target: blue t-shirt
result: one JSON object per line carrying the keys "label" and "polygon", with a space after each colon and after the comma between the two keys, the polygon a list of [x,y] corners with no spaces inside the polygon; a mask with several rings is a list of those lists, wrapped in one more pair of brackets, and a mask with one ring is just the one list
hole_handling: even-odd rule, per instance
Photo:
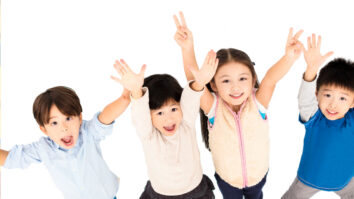
{"label": "blue t-shirt", "polygon": [[106,199],[112,199],[116,195],[118,188],[118,179],[116,175],[110,171],[102,156],[99,143],[108,135],[112,133],[113,125],[106,125],[101,123],[98,119],[98,113],[89,121],[82,121],[77,142],[74,147],[68,150],[61,147],[48,137],[43,137],[37,142],[31,144],[14,146],[10,151],[4,165],[5,168],[25,168],[34,163],[44,163],[56,185],[61,191],[66,199],[95,199],[99,198]]}
{"label": "blue t-shirt", "polygon": [[298,179],[305,184],[314,188],[327,191],[336,191],[340,190],[346,186],[354,175],[354,110],[352,107],[343,118],[336,120],[328,120],[319,109],[309,121],[304,123],[305,122],[299,121],[305,125],[306,131],[304,141],[303,152],[298,172]]}

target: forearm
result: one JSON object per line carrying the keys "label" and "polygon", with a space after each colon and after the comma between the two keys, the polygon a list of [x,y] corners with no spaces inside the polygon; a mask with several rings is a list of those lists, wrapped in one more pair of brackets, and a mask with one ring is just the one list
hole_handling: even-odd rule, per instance
{"label": "forearm", "polygon": [[264,78],[264,80],[267,80],[269,84],[271,84],[275,86],[278,81],[284,77],[296,60],[294,58],[284,55],[281,59],[270,68],[267,72]]}
{"label": "forearm", "polygon": [[189,81],[194,79],[193,75],[189,69],[188,67],[192,67],[193,68],[198,69],[198,66],[195,55],[194,46],[189,47],[191,48],[182,48],[182,55],[183,59],[184,71],[188,82]]}
{"label": "forearm", "polygon": [[98,118],[101,123],[106,124],[110,124],[124,112],[129,105],[130,103],[130,99],[129,94],[125,94],[123,95],[113,102],[106,106],[100,114]]}
{"label": "forearm", "polygon": [[6,160],[9,153],[9,151],[7,151],[0,149],[0,166],[3,166],[4,165]]}

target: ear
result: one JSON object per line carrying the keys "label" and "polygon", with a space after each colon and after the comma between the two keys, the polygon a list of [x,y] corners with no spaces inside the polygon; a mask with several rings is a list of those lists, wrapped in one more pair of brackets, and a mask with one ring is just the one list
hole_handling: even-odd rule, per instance
{"label": "ear", "polygon": [[80,122],[80,126],[82,123],[82,114],[81,112],[79,118]]}
{"label": "ear", "polygon": [[217,88],[214,81],[210,81],[210,85],[213,91],[213,92],[217,92]]}
{"label": "ear", "polygon": [[44,126],[39,126],[40,130],[46,135],[47,135],[47,132]]}

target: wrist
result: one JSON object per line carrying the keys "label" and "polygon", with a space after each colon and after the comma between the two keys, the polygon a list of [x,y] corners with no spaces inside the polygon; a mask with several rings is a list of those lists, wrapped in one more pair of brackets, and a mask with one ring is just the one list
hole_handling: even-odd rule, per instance
{"label": "wrist", "polygon": [[317,75],[317,71],[312,71],[306,70],[303,76],[303,79],[308,82],[311,82],[315,80]]}

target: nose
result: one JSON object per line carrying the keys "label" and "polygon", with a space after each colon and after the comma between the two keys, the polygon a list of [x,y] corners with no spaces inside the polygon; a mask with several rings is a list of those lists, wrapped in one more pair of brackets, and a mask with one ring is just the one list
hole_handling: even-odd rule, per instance
{"label": "nose", "polygon": [[63,132],[67,132],[68,130],[68,125],[64,122],[62,125],[62,130]]}
{"label": "nose", "polygon": [[334,99],[332,99],[329,104],[329,107],[332,108],[336,108],[337,104],[337,101]]}

